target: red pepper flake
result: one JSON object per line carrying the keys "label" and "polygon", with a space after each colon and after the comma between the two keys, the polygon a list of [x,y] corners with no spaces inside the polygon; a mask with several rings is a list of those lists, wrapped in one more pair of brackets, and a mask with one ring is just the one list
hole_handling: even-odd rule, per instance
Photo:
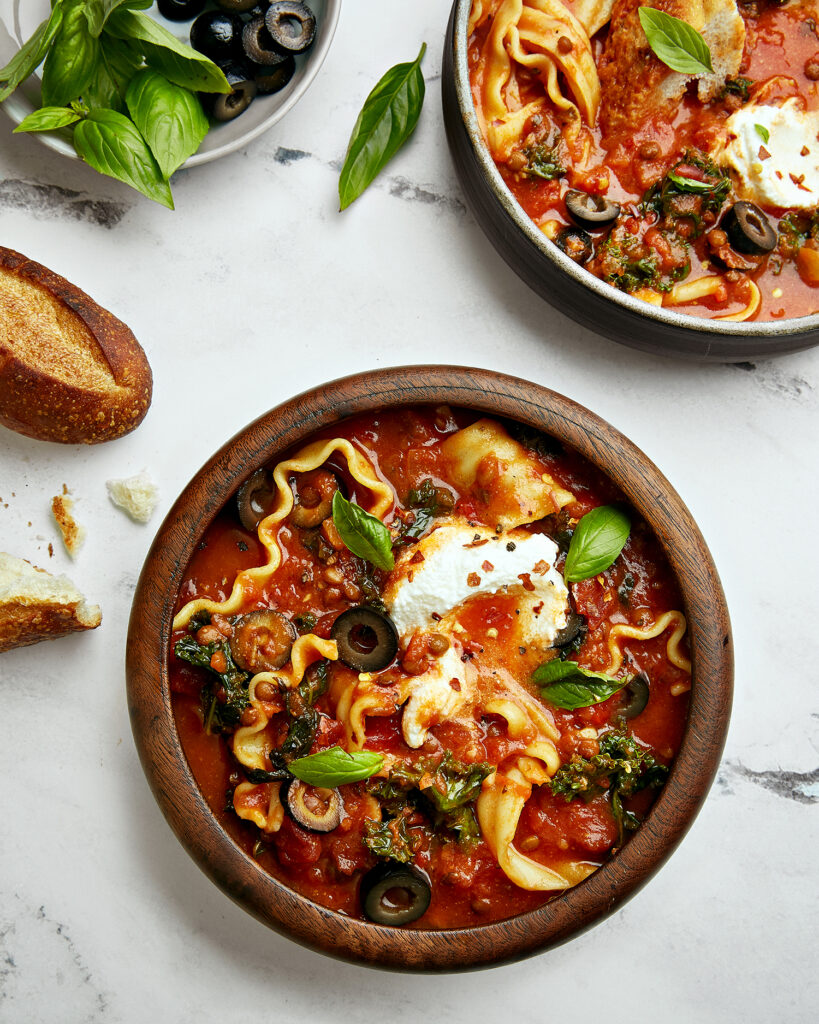
{"label": "red pepper flake", "polygon": [[803,157],[810,155],[810,151],[808,147],[807,146],[803,146],[799,154]]}
{"label": "red pepper flake", "polygon": [[533,614],[538,617],[544,606],[544,602],[541,601],[538,605],[534,606],[532,609]]}
{"label": "red pepper flake", "polygon": [[449,682],[450,687],[457,692],[461,692],[461,685],[460,681],[456,678],[452,678]]}
{"label": "red pepper flake", "polygon": [[414,554],[410,560],[410,564],[418,564],[424,562],[425,558],[421,550],[417,550]]}
{"label": "red pepper flake", "polygon": [[812,190],[803,184],[805,176],[804,174],[797,176],[790,172],[789,171],[789,176],[798,189],[804,191],[809,192]]}
{"label": "red pepper flake", "polygon": [[411,583],[414,579],[414,572],[413,570],[409,570],[407,574],[407,578],[409,583]]}
{"label": "red pepper flake", "polygon": [[519,579],[520,579],[525,590],[531,592],[535,590],[535,587],[530,578],[530,574],[526,573],[517,575]]}
{"label": "red pepper flake", "polygon": [[482,546],[489,542],[489,538],[482,538],[480,534],[475,534],[472,542],[464,545],[463,544],[464,548],[474,548]]}
{"label": "red pepper flake", "polygon": [[776,177],[780,180],[782,180],[783,176],[781,171],[777,170],[775,173]]}
{"label": "red pepper flake", "polygon": [[494,565],[490,562],[488,560],[484,560],[482,564],[482,569],[485,573],[489,573],[494,571]]}
{"label": "red pepper flake", "polygon": [[468,576],[466,581],[468,586],[473,588],[480,586],[481,582],[481,577],[475,572],[471,572]]}
{"label": "red pepper flake", "polygon": [[761,161],[768,159],[772,156],[770,153],[764,146],[760,145],[758,153],[758,156]]}
{"label": "red pepper flake", "polygon": [[547,574],[551,567],[549,563],[544,560],[539,560],[534,567],[534,571],[538,574],[543,575]]}
{"label": "red pepper flake", "polygon": [[435,612],[434,611],[431,615],[432,619],[437,622],[441,621],[442,617],[439,613]]}

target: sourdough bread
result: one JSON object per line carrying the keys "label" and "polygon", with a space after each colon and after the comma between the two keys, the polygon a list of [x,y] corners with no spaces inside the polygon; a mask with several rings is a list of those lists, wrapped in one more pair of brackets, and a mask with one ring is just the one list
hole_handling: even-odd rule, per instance
{"label": "sourdough bread", "polygon": [[69,281],[14,251],[0,247],[0,423],[33,438],[68,443],[95,443],[113,439],[133,430],[143,420],[152,399],[152,376],[145,354],[128,327]]}

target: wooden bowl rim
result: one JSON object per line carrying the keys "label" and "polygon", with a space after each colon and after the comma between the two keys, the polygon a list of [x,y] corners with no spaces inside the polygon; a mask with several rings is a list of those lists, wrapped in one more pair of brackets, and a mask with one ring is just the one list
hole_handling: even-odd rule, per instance
{"label": "wooden bowl rim", "polygon": [[[733,657],[728,612],[715,565],[691,515],[664,475],[631,441],[589,410],[543,386],[492,371],[453,366],[414,366],[383,369],[346,377],[311,389],[265,413],[221,447],[186,486],[161,525],[147,557],[134,595],[126,652],[127,694],[134,738],[146,777],[169,824],[196,863],[228,896],[266,925],[320,952],[373,966],[416,971],[461,971],[521,958],[562,943],[608,915],[645,883],[671,853],[690,826],[714,778],[727,732],[732,695]],[[363,411],[419,403],[445,403],[515,420],[554,435],[609,475],[653,528],[681,585],[688,622],[693,664],[691,705],[684,740],[668,780],[640,829],[621,852],[582,883],[541,908],[501,922],[449,931],[402,930],[354,920],[311,902],[263,871],[222,829],[199,790],[180,744],[171,707],[167,655],[175,599],[192,551],[220,509],[250,473],[321,428]]]}

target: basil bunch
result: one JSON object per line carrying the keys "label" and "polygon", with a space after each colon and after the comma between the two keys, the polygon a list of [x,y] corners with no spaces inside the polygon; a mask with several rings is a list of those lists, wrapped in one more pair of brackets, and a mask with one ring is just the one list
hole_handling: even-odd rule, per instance
{"label": "basil bunch", "polygon": [[24,119],[14,132],[47,131],[72,127],[76,153],[99,172],[123,181],[149,198],[173,209],[169,178],[199,147],[209,128],[196,92],[231,92],[223,72],[206,57],[181,42],[142,11],[151,6],[152,0],[54,0],[50,15],[0,73],[0,101],[5,99],[42,64],[42,107]]}
{"label": "basil bunch", "polygon": [[713,72],[712,59],[709,47],[702,35],[687,22],[655,8],[640,6],[637,11],[640,22],[652,50],[659,59],[671,69],[686,75],[699,75]]}

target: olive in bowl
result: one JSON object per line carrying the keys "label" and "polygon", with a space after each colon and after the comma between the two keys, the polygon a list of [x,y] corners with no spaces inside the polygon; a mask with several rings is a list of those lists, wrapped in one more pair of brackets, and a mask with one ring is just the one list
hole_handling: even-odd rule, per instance
{"label": "olive in bowl", "polygon": [[[404,970],[449,971],[484,966],[542,951],[605,919],[661,867],[688,829],[713,780],[728,726],[732,683],[731,636],[724,599],[710,554],[688,510],[652,462],[620,433],[586,409],[535,384],[479,369],[429,366],[376,371],[321,386],[271,411],[236,436],[196,474],[157,533],[135,595],[126,653],[129,705],[139,755],[161,808],[194,859],[219,886],[268,926],[332,955]],[[481,582],[509,562],[511,575],[529,550],[537,567],[525,584],[547,588],[544,574],[566,572],[557,521],[546,516],[535,530],[487,519],[481,502],[511,501],[515,482],[501,476],[478,493],[458,472],[455,453],[477,437],[531,460],[585,460],[605,483],[607,496],[618,491],[666,574],[659,589],[638,572],[639,597],[656,603],[672,592],[677,613],[663,612],[662,640],[645,640],[652,623],[625,628],[631,666],[607,708],[620,743],[680,697],[684,702],[671,766],[647,765],[651,779],[663,775],[636,831],[620,841],[613,818],[607,823],[611,851],[584,866],[585,877],[556,892],[508,885],[506,870],[546,879],[547,848],[532,858],[530,845],[497,866],[503,899],[465,888],[460,900],[448,897],[440,851],[457,848],[427,837],[457,822],[470,830],[488,862],[509,807],[535,784],[493,768],[486,744],[455,764],[435,744],[455,743],[464,756],[470,729],[451,729],[451,708],[480,708],[505,749],[525,749],[528,728],[545,733],[522,762],[544,791],[550,783],[533,759],[544,756],[553,728],[576,737],[571,711],[537,711],[537,693],[522,678],[512,707],[470,688],[486,659],[499,659],[503,672],[481,676],[489,694],[509,686],[523,659],[545,658],[551,672],[579,674],[571,665],[596,625],[578,595],[542,647],[523,652],[498,629],[520,630],[513,606],[489,620],[481,610],[512,599]],[[300,480],[324,464],[344,486],[347,523],[357,522],[376,546],[394,546],[394,564],[367,548],[383,567],[363,564],[344,542],[357,543],[340,517],[302,528],[290,520]],[[408,414],[434,441],[436,413],[448,435],[422,457],[438,459],[430,484],[391,489],[372,467],[387,465],[388,451],[365,453],[399,433],[374,434],[371,422],[404,423]],[[368,669],[342,663],[332,627],[351,606],[385,610],[399,635],[399,655]],[[250,682],[230,651],[252,664],[239,633],[256,610],[286,615],[300,633],[270,637],[292,647],[288,664],[275,655]],[[279,482],[277,499],[253,499],[267,515],[249,532],[240,522],[235,496],[245,482],[266,467]],[[463,601],[452,619],[450,591],[424,581],[443,550],[463,564]],[[471,528],[452,507],[434,510],[433,491],[443,485],[471,512]],[[207,768],[196,755],[206,723],[224,756]],[[424,691],[435,695],[428,755],[421,734],[408,727],[425,713]],[[405,588],[422,587],[429,626],[412,632],[419,605]],[[516,740],[500,719],[517,720],[527,707],[535,716]],[[533,621],[539,619],[542,597],[517,583]],[[648,665],[648,683],[635,672],[654,651],[663,659],[661,677]],[[547,434],[558,454],[526,445],[533,432]],[[386,872],[397,853],[412,879]],[[378,905],[415,916],[380,921]],[[688,663],[675,637],[684,619]],[[535,475],[549,501],[560,492]],[[372,645],[352,627],[354,649]],[[478,819],[457,816],[473,800]],[[213,556],[229,551],[230,571]],[[628,764],[648,753],[632,746]],[[660,605],[650,604],[649,620],[660,618]],[[514,820],[503,844],[516,843]],[[231,810],[225,810],[224,789],[231,788]],[[592,764],[594,744],[580,752]],[[365,514],[387,526],[388,538]]]}

